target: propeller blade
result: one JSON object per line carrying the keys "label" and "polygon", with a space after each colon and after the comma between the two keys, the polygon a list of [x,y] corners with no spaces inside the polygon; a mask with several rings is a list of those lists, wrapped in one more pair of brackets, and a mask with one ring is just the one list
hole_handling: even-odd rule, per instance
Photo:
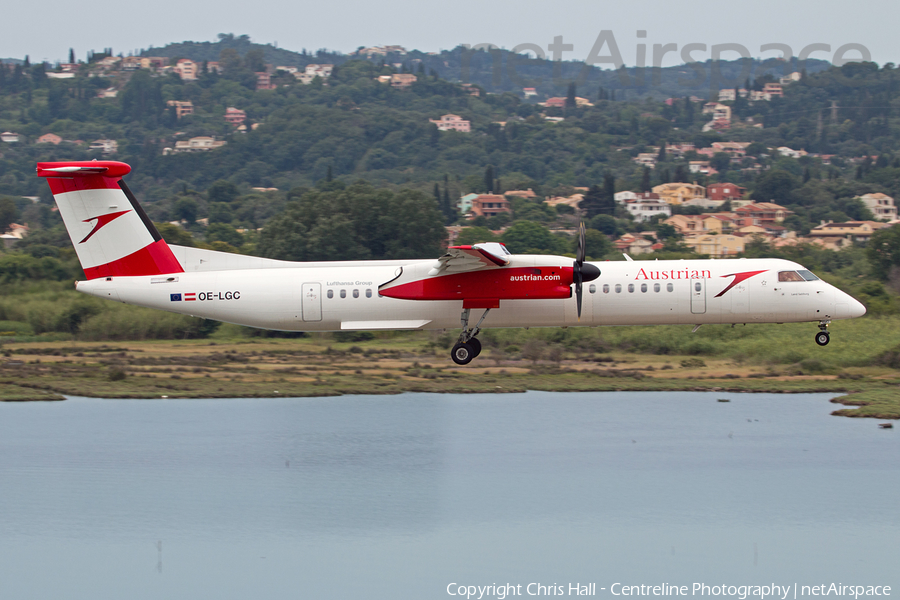
{"label": "propeller blade", "polygon": [[577,315],[579,321],[582,310],[582,295],[583,287],[580,281],[576,285],[576,297]]}
{"label": "propeller blade", "polygon": [[581,222],[579,228],[578,241],[578,245],[576,255],[576,261],[580,263],[584,263],[586,248],[586,239],[585,241],[586,230],[583,222]]}

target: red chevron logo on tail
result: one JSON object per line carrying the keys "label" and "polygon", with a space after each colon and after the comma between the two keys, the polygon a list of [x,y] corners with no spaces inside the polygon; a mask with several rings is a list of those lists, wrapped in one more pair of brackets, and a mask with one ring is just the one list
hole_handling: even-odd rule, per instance
{"label": "red chevron logo on tail", "polygon": [[767,270],[754,271],[737,273],[721,276],[724,277],[734,277],[734,280],[723,290],[715,296],[717,298],[723,295],[733,287],[743,281],[766,271]]}
{"label": "red chevron logo on tail", "polygon": [[96,220],[96,222],[92,230],[78,243],[80,244],[85,242],[94,235],[97,231],[110,222],[128,212],[131,210],[124,210],[126,211],[121,211],[98,216],[84,220],[83,222],[87,223]]}

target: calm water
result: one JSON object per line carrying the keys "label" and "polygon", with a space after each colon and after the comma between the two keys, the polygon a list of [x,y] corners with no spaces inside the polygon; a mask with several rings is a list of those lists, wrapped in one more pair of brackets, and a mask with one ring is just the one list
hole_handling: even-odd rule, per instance
{"label": "calm water", "polygon": [[544,583],[596,582],[598,590],[613,583],[817,584],[835,582],[900,587],[900,430],[879,430],[873,420],[830,417],[829,395],[750,395],[715,393],[531,393],[508,395],[417,395],[296,399],[114,401],[78,398],[59,403],[0,404],[0,599],[286,598],[447,598],[447,584]]}

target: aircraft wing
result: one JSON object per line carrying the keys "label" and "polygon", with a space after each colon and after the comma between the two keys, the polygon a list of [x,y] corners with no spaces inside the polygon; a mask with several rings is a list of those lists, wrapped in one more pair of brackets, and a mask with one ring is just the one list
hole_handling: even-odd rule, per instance
{"label": "aircraft wing", "polygon": [[472,245],[453,246],[448,249],[447,253],[440,257],[437,262],[428,273],[429,276],[456,273],[464,273],[486,268],[508,266],[510,253],[503,244],[492,242]]}

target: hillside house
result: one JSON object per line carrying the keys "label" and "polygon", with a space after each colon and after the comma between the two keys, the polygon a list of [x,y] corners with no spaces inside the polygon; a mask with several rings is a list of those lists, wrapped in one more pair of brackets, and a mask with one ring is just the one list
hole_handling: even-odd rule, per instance
{"label": "hillside house", "polygon": [[469,120],[462,119],[460,116],[452,114],[445,114],[437,120],[428,119],[430,122],[436,125],[439,130],[444,131],[448,131],[450,130],[464,132],[470,132],[470,128],[471,124]]}
{"label": "hillside house", "polygon": [[98,150],[105,154],[112,154],[117,152],[117,141],[109,139],[99,139],[92,142],[89,147],[90,150]]}
{"label": "hillside house", "polygon": [[480,194],[473,200],[471,212],[475,216],[491,217],[501,213],[512,213],[510,201],[503,196],[495,194]]}
{"label": "hillside house", "polygon": [[267,72],[255,72],[256,78],[256,90],[272,90],[277,88],[277,86],[271,82],[271,75]]}
{"label": "hillside house", "polygon": [[824,222],[810,231],[809,236],[813,238],[841,237],[862,242],[868,241],[873,233],[878,230],[889,226],[888,224],[874,221],[851,221],[842,223]]}
{"label": "hillside house", "polygon": [[783,91],[781,83],[766,83],[762,91],[767,97],[768,100],[774,97],[783,97]]}
{"label": "hillside house", "polygon": [[577,211],[580,210],[580,204],[585,196],[581,193],[577,193],[567,197],[562,196],[552,197],[544,200],[544,203],[554,208],[559,205],[565,205],[571,207]]}
{"label": "hillside house", "polygon": [[650,253],[663,247],[661,243],[648,239],[644,236],[640,236],[629,233],[626,233],[612,243],[620,251],[632,255],[637,255]]}
{"label": "hillside house", "polygon": [[63,140],[60,136],[52,133],[46,133],[38,138],[35,142],[39,144],[43,143],[47,143],[55,145],[59,145]]}
{"label": "hillside house", "polygon": [[860,196],[856,198],[862,201],[877,219],[890,221],[897,219],[897,210],[893,198],[882,193],[872,193]]}
{"label": "hillside house", "polygon": [[230,124],[235,126],[239,126],[243,124],[246,119],[246,115],[245,111],[237,109],[233,107],[228,107],[224,116],[225,120]]}
{"label": "hillside house", "polygon": [[746,189],[735,184],[729,183],[715,183],[707,186],[707,194],[710,200],[719,201],[742,199]]}
{"label": "hillside house", "polygon": [[700,185],[688,183],[680,183],[676,182],[663,184],[653,187],[652,191],[659,195],[660,199],[670,204],[681,204],[686,201],[696,198],[706,198],[706,188]]}
{"label": "hillside house", "polygon": [[191,101],[179,101],[171,100],[167,102],[168,106],[176,108],[175,109],[177,119],[181,119],[182,117],[190,115],[194,113],[194,107]]}
{"label": "hillside house", "polygon": [[[621,204],[625,204],[628,200],[637,200],[637,193],[630,191],[622,191],[614,194],[614,199],[616,203]],[[660,198],[657,194],[656,199]]]}
{"label": "hillside house", "polygon": [[399,73],[397,74],[378,76],[377,80],[382,83],[387,83],[393,87],[400,89],[407,88],[417,81],[417,75]]}
{"label": "hillside house", "polygon": [[308,64],[301,73],[295,69],[293,72],[294,77],[299,81],[305,85],[310,84],[317,77],[324,80],[331,76],[334,67],[333,64]]}
{"label": "hillside house", "polygon": [[457,208],[461,214],[465,215],[471,212],[473,203],[479,194],[471,193],[461,197],[457,203]]}
{"label": "hillside house", "polygon": [[179,75],[180,78],[187,81],[196,80],[199,72],[199,64],[189,59],[180,59],[173,68],[173,72]]}
{"label": "hillside house", "polygon": [[656,217],[662,216],[666,217],[671,216],[671,206],[665,202],[659,200],[658,195],[654,194],[657,198],[638,199],[626,201],[625,207],[632,216],[635,221],[642,222],[646,222]]}
{"label": "hillside house", "polygon": [[757,203],[751,203],[734,209],[734,213],[737,215],[740,225],[755,225],[776,224],[784,221],[785,218],[794,212],[779,205],[772,203],[759,202]]}
{"label": "hillside house", "polygon": [[725,217],[710,214],[698,215],[689,215],[677,214],[668,218],[663,222],[674,227],[679,234],[686,235],[715,232],[720,233],[727,229],[730,225],[730,220]]}
{"label": "hillside house", "polygon": [[528,199],[532,199],[536,198],[536,195],[530,187],[528,190],[512,190],[504,192],[505,197],[506,196],[524,198]]}
{"label": "hillside house", "polygon": [[218,141],[212,136],[198,136],[185,141],[177,141],[174,148],[168,148],[164,149],[163,154],[167,154],[171,152],[177,153],[190,152],[203,152],[219,148],[226,145],[227,141]]}
{"label": "hillside house", "polygon": [[702,235],[687,236],[683,241],[684,245],[692,249],[699,254],[705,254],[716,258],[734,256],[743,252],[745,247],[745,238],[740,236],[727,234],[714,234]]}
{"label": "hillside house", "polygon": [[19,134],[13,132],[7,131],[0,134],[0,141],[7,143],[15,143],[19,141]]}

